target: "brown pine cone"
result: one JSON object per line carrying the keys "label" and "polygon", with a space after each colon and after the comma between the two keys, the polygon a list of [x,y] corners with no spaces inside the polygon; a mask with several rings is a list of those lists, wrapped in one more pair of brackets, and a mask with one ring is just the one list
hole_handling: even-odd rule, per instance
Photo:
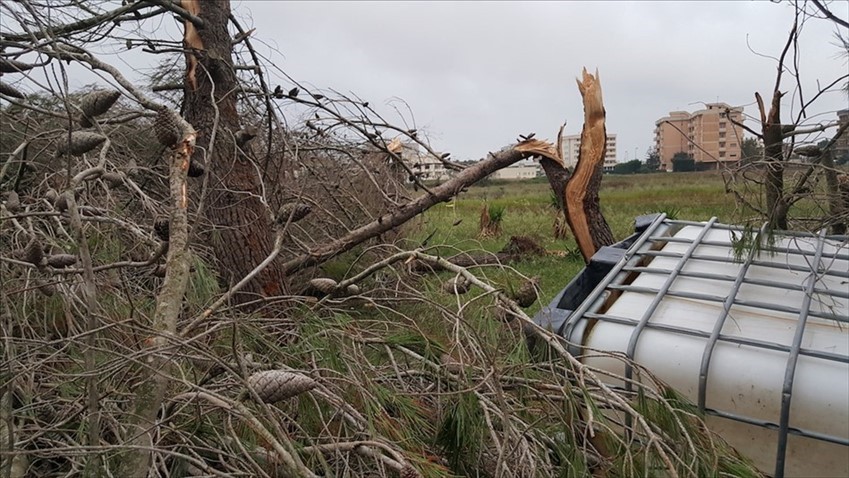
{"label": "brown pine cone", "polygon": [[400,472],[400,478],[421,478],[422,476],[413,466],[408,463],[405,463]]}
{"label": "brown pine cone", "polygon": [[66,135],[62,135],[58,140],[57,151],[58,155],[69,154],[73,156],[78,156],[86,153],[97,147],[105,141],[106,137],[100,134],[86,131],[73,131],[70,136],[70,144]]}
{"label": "brown pine cone", "polygon": [[311,211],[311,207],[309,204],[298,202],[289,202],[291,203],[286,203],[281,206],[275,219],[275,222],[279,225],[287,224],[291,215],[291,222],[293,223],[299,221],[308,215]]}
{"label": "brown pine cone", "polygon": [[155,219],[153,228],[156,235],[160,240],[166,242],[170,240],[170,220],[166,217]]}
{"label": "brown pine cone", "polygon": [[294,397],[300,394],[315,388],[318,384],[315,380],[305,375],[293,372],[282,370],[271,370],[269,371],[262,371],[255,373],[248,378],[248,384],[256,393],[261,400],[265,403],[272,403]]}
{"label": "brown pine cone", "polygon": [[159,143],[165,146],[172,147],[182,140],[185,133],[191,130],[191,126],[175,111],[169,108],[163,108],[158,113],[154,121],[153,127],[154,133]]}
{"label": "brown pine cone", "polygon": [[27,245],[24,250],[23,255],[23,260],[38,267],[43,267],[43,263],[44,257],[43,249],[41,243],[36,239],[32,239]]}
{"label": "brown pine cone", "polygon": [[80,120],[81,127],[89,127],[93,125],[91,119],[107,112],[112,105],[119,99],[121,95],[119,91],[115,90],[96,90],[86,95],[80,102],[80,108],[83,114]]}
{"label": "brown pine cone", "polygon": [[52,267],[57,268],[62,268],[67,267],[73,265],[77,262],[77,257],[72,254],[55,254],[47,257],[47,264]]}

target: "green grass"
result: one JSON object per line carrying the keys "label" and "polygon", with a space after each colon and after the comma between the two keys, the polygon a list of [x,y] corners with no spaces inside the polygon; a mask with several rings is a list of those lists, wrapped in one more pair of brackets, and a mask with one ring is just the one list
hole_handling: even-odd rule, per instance
{"label": "green grass", "polygon": [[[439,253],[448,256],[461,252],[480,251],[498,252],[513,235],[531,236],[549,251],[565,252],[565,256],[548,255],[510,264],[517,271],[528,276],[539,276],[543,303],[550,301],[584,266],[573,237],[560,240],[554,239],[553,229],[555,218],[561,213],[552,207],[552,192],[545,178],[533,180],[491,183],[483,186],[474,186],[451,202],[437,205],[406,225],[411,244],[417,244],[432,233],[429,245],[440,246]],[[619,176],[604,175],[600,196],[602,211],[618,241],[633,232],[634,217],[645,214],[663,212],[678,219],[691,220],[705,220],[717,215],[722,222],[733,222],[735,210],[734,198],[726,193],[722,177],[715,172],[669,173]],[[485,203],[503,210],[502,221],[502,235],[498,237],[478,238],[478,229],[480,211]],[[515,274],[493,267],[487,267],[484,272],[489,280],[504,286],[516,279]],[[541,306],[539,302],[527,311],[532,314]]]}

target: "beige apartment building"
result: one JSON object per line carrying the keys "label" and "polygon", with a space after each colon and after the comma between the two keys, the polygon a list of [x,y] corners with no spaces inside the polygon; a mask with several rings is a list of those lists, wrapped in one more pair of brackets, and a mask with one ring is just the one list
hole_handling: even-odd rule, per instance
{"label": "beige apartment building", "polygon": [[[841,158],[845,155],[849,155],[849,129],[846,129],[838,138],[835,144],[835,158]],[[837,112],[838,120],[838,126],[841,127],[849,123],[849,109],[845,109]]]}
{"label": "beige apartment building", "polygon": [[[564,163],[567,168],[574,168],[577,163],[580,150],[581,139],[579,135],[570,135],[561,137],[562,149],[564,156]],[[617,150],[616,134],[608,134],[606,141],[606,150],[604,164],[604,172],[610,172],[616,164]]]}
{"label": "beige apartment building", "polygon": [[703,109],[691,113],[684,111],[673,111],[667,116],[656,121],[655,136],[655,145],[661,159],[661,169],[672,171],[672,159],[676,153],[685,152],[694,158],[699,169],[718,169],[724,164],[731,164],[740,160],[742,155],[743,130],[740,125],[744,120],[742,107],[732,107],[725,103],[710,103]]}
{"label": "beige apartment building", "polygon": [[492,173],[490,179],[511,180],[532,179],[541,174],[541,168],[538,164],[530,163],[528,164],[516,164],[503,168]]}
{"label": "beige apartment building", "polygon": [[396,152],[401,156],[401,158],[416,175],[421,179],[426,181],[451,179],[452,172],[446,168],[444,164],[439,158],[422,151],[418,143],[414,141],[399,141]]}

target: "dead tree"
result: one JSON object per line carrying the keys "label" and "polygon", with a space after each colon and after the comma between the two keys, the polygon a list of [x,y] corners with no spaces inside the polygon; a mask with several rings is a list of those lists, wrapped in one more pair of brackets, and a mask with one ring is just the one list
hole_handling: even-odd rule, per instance
{"label": "dead tree", "polygon": [[[824,17],[839,27],[845,27],[845,22],[830,11],[821,2],[816,2],[813,9],[806,4],[796,3],[796,16],[780,54],[777,58],[776,73],[769,105],[757,91],[755,96],[759,112],[759,131],[730,119],[764,143],[763,159],[740,165],[727,176],[726,187],[746,209],[757,212],[757,220],[766,222],[768,229],[801,229],[814,230],[825,227],[835,234],[845,233],[846,213],[841,207],[838,174],[832,161],[837,139],[846,132],[846,125],[839,125],[837,121],[821,121],[814,124],[807,123],[808,110],[825,94],[836,90],[849,78],[849,74],[843,75],[828,83],[820,84],[813,94],[802,91],[798,61],[790,62],[789,57],[799,55],[796,50],[802,22]],[[793,75],[796,90],[793,96],[799,99],[798,114],[793,118],[782,117],[782,101],[786,94],[783,84],[785,72]],[[817,204],[821,213],[812,217],[807,213],[793,214],[793,206],[804,200]],[[806,158],[806,163],[790,164],[791,158],[798,155]],[[836,131],[830,139],[820,135],[830,130]],[[763,203],[758,200],[762,193]],[[817,143],[825,144],[821,149]]]}

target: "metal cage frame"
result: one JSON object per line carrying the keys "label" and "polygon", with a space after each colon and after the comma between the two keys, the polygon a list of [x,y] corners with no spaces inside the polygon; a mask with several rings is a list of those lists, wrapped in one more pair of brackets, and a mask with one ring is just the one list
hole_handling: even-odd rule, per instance
{"label": "metal cage frame", "polygon": [[[728,256],[715,256],[697,253],[700,246],[715,246],[728,247],[729,243],[706,240],[709,231],[722,230],[745,233],[744,228],[718,223],[715,217],[706,222],[671,220],[664,214],[637,217],[635,234],[612,247],[602,248],[585,270],[568,285],[554,300],[535,317],[536,323],[552,329],[568,341],[573,354],[580,355],[582,334],[590,321],[606,321],[633,326],[626,354],[632,361],[642,332],[649,328],[706,339],[698,379],[698,408],[702,413],[778,431],[774,477],[783,478],[789,435],[796,435],[849,447],[849,439],[808,430],[790,427],[790,408],[797,362],[800,354],[841,363],[849,363],[849,356],[804,348],[801,343],[809,317],[838,321],[849,327],[849,316],[810,309],[814,294],[849,300],[849,285],[843,291],[819,287],[821,277],[828,275],[849,281],[849,270],[838,270],[827,265],[831,260],[849,261],[849,236],[827,236],[824,231],[817,235],[797,232],[781,232],[775,234],[789,238],[803,238],[816,244],[813,251],[768,245],[749,248],[740,259],[737,275],[719,274],[683,270],[690,260],[729,263]],[[719,341],[787,353],[787,361],[784,375],[779,423],[769,422],[726,411],[706,407],[708,374],[714,349]],[[746,337],[733,336],[721,333],[732,308],[736,305],[795,315],[797,319],[794,335],[789,345]],[[721,304],[722,309],[710,333],[683,326],[651,323],[651,318],[664,297],[679,297]],[[655,295],[638,320],[599,312],[605,298],[613,291],[629,291]],[[798,307],[738,298],[738,293],[744,284],[804,292],[804,298]],[[729,284],[729,295],[723,296],[687,291],[670,291],[671,287],[678,276],[725,282]],[[796,285],[769,279],[746,277],[752,265],[764,268],[788,269],[808,275],[802,285]],[[659,288],[630,285],[623,282],[625,277],[634,274],[661,274],[667,277]],[[678,261],[672,270],[652,268],[650,260],[655,257],[665,257]],[[686,226],[701,227],[695,239],[672,237],[671,233]],[[769,259],[779,253],[786,257],[792,255],[804,256],[807,267]],[[659,242],[684,244],[687,249],[682,253],[657,250],[652,246]],[[625,391],[631,391],[633,368],[625,363]],[[835,252],[824,252],[825,241],[841,243]]]}

